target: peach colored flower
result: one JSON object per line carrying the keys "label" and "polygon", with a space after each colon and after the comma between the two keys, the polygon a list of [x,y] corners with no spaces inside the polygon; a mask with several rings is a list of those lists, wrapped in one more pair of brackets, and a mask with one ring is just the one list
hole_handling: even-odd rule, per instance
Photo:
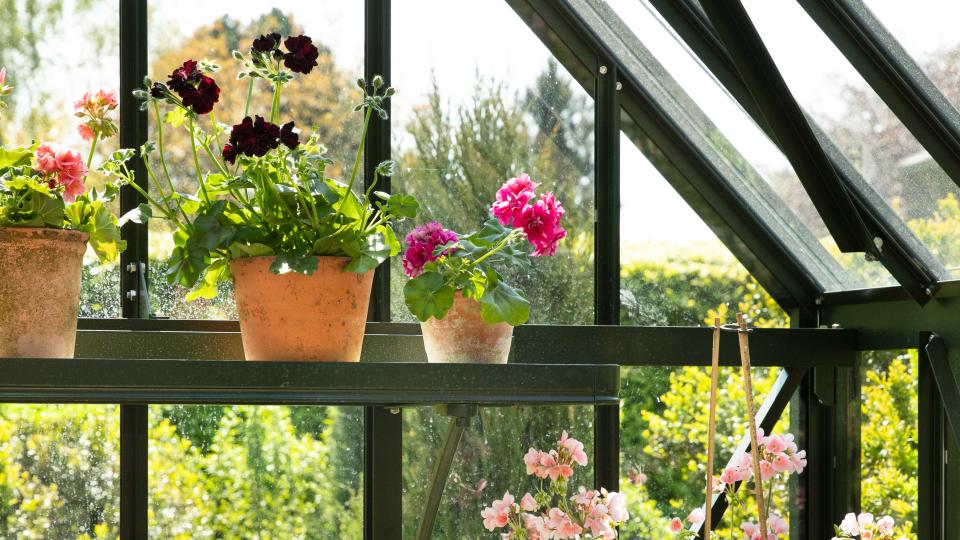
{"label": "peach colored flower", "polygon": [[73,202],[77,196],[84,192],[84,179],[88,172],[80,153],[55,143],[43,143],[37,147],[36,156],[38,169],[46,175],[54,176],[57,183],[64,188],[64,201]]}
{"label": "peach colored flower", "polygon": [[673,517],[670,521],[668,525],[668,531],[673,533],[677,533],[681,531],[683,527],[682,521],[677,517]]}
{"label": "peach colored flower", "polygon": [[528,491],[522,498],[520,502],[520,507],[523,511],[530,512],[536,511],[538,505],[536,501],[532,495]]}

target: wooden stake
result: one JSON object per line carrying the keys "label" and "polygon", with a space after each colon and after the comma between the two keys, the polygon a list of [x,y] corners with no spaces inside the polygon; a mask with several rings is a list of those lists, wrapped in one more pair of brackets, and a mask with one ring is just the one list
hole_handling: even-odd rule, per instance
{"label": "wooden stake", "polygon": [[758,518],[760,530],[760,538],[767,538],[767,528],[763,484],[760,468],[760,460],[750,371],[750,362],[747,327],[742,312],[737,312],[737,321],[739,328],[738,334],[744,387],[746,397],[748,420],[748,427],[750,435],[756,498],[759,514]]}
{"label": "wooden stake", "polygon": [[711,389],[709,407],[709,429],[707,446],[708,450],[706,484],[705,520],[704,525],[704,540],[710,540],[712,521],[713,488],[716,418],[716,412],[718,388],[719,356],[721,327],[720,318],[715,318],[714,324],[711,371]]}

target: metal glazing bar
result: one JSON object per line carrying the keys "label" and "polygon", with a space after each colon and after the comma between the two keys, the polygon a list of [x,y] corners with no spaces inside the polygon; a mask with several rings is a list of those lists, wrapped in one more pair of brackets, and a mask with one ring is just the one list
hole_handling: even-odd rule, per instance
{"label": "metal glazing bar", "polygon": [[768,52],[742,4],[738,0],[724,3],[704,2],[703,7],[751,94],[783,148],[784,152],[841,251],[846,252],[867,252],[879,257],[879,251],[846,190],[835,173],[824,152]]}
{"label": "metal glazing bar", "polygon": [[[125,539],[146,539],[148,528],[148,422],[149,410],[145,404],[120,405],[120,538]],[[146,142],[148,118],[131,92],[141,87],[147,72],[147,0],[121,0],[119,13],[120,45],[120,119],[119,131],[121,147],[138,149]],[[128,245],[120,260],[120,298],[123,318],[149,318],[149,302],[143,286],[147,283],[148,261],[148,225],[128,222],[121,231],[122,238]],[[120,192],[120,213],[125,213],[145,201],[132,187],[124,186]],[[148,189],[147,175],[143,161],[136,156],[130,166],[135,174],[135,180],[143,189]]]}
{"label": "metal glazing bar", "polygon": [[[783,369],[756,415],[758,428],[763,429],[766,433],[770,433],[776,425],[808,370],[807,368]],[[728,502],[725,494],[721,493],[714,496],[712,510],[712,529],[717,528],[728,506]],[[745,434],[732,455],[736,457],[750,451],[750,434]],[[697,537],[702,539],[703,531],[702,525],[697,531]],[[734,485],[735,490],[739,489],[741,482]]]}
{"label": "metal glazing bar", "polygon": [[960,187],[960,114],[898,42],[861,0],[798,0],[798,2],[929,153],[933,158]]}
{"label": "metal glazing bar", "polygon": [[[375,75],[380,75],[388,86],[391,82],[391,0],[365,0],[365,61],[364,78],[369,83]],[[367,133],[364,151],[364,188],[369,188],[374,179],[374,172],[379,163],[391,158],[391,120],[373,115]],[[376,269],[368,319],[372,321],[390,321],[390,264],[388,260]],[[392,187],[390,177],[379,177],[376,190],[389,193]],[[383,106],[389,113],[391,105],[389,99]]]}
{"label": "metal glazing bar", "polygon": [[[596,221],[595,230],[595,324],[610,325],[619,325],[620,297],[620,151],[619,144],[620,138],[619,73],[614,63],[600,59],[596,75],[595,106],[595,202]],[[594,413],[594,463],[595,485],[613,491],[619,490],[619,405],[595,406]]]}
{"label": "metal glazing bar", "polygon": [[948,357],[948,352],[943,338],[935,333],[930,335],[930,339],[925,346],[926,358],[930,365],[931,374],[939,392],[947,424],[951,429],[954,439],[954,444],[960,445],[960,373],[956,373]]}
{"label": "metal glazing bar", "polygon": [[[922,304],[938,291],[937,281],[947,274],[942,262],[934,256],[867,182],[811,117],[807,116],[807,121],[824,150],[867,226],[881,241],[880,261],[913,299]],[[750,93],[723,44],[696,0],[650,0],[656,9],[720,82],[778,147],[783,148]]]}
{"label": "metal glazing bar", "polygon": [[938,391],[927,350],[932,334],[926,331],[919,336],[918,411],[918,518],[917,530],[919,538],[930,539],[945,539],[947,478],[947,450],[946,425],[941,397]]}
{"label": "metal glazing bar", "polygon": [[[121,0],[120,5],[120,77],[119,134],[121,147],[139,149],[147,140],[147,113],[140,110],[140,104],[131,92],[142,87],[144,78],[147,74],[147,0]],[[121,231],[122,238],[127,244],[126,251],[120,255],[120,299],[123,317],[150,317],[145,311],[148,304],[140,290],[141,276],[146,277],[148,253],[147,225],[128,222]],[[123,186],[120,191],[120,209],[122,215],[146,201],[131,186]],[[136,182],[144,189],[148,189],[147,175],[144,163],[137,155],[128,166],[135,174]]]}
{"label": "metal glazing bar", "polygon": [[379,407],[365,407],[364,430],[364,506],[363,515],[365,540],[392,540],[402,537],[402,410]]}

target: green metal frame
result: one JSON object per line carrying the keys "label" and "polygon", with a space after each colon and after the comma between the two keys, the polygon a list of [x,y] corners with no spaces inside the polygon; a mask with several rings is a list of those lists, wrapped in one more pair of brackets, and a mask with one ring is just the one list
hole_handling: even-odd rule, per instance
{"label": "green metal frame", "polygon": [[[129,247],[121,260],[122,321],[82,321],[77,352],[93,360],[0,365],[0,395],[41,400],[118,400],[121,404],[121,538],[147,538],[147,433],[149,400],[278,403],[319,402],[364,403],[364,538],[399,538],[402,524],[402,417],[395,408],[402,403],[488,403],[545,402],[560,397],[562,389],[548,388],[535,400],[537,383],[525,378],[548,371],[573,385],[583,384],[582,373],[604,374],[609,384],[617,365],[707,365],[711,331],[701,328],[619,328],[619,131],[626,133],[728,247],[785,309],[790,310],[795,329],[755,331],[750,338],[754,365],[788,367],[762,411],[761,425],[772,427],[793,395],[801,436],[815,461],[848,460],[848,475],[814,467],[801,480],[806,491],[820,501],[800,512],[796,521],[804,538],[823,537],[824,527],[856,494],[858,423],[850,411],[858,401],[855,350],[916,346],[919,333],[936,331],[947,354],[944,362],[936,347],[921,350],[921,397],[921,538],[960,538],[960,513],[936,512],[960,501],[960,455],[946,428],[956,416],[955,386],[943,386],[948,370],[956,380],[960,311],[960,282],[940,282],[946,274],[942,265],[897,218],[815,124],[798,137],[778,137],[780,122],[800,122],[757,104],[757,76],[743,47],[732,57],[723,43],[739,37],[726,32],[723,41],[695,0],[649,0],[789,157],[824,149],[831,171],[818,160],[822,188],[840,198],[845,210],[829,209],[837,200],[824,202],[824,220],[831,224],[859,214],[867,231],[883,240],[879,258],[903,287],[824,293],[843,284],[838,266],[803,251],[811,249],[791,227],[772,228],[757,201],[767,197],[762,191],[746,192],[737,172],[726,165],[676,112],[678,106],[699,123],[706,117],[646,51],[598,32],[608,20],[589,19],[587,0],[505,0],[595,100],[596,268],[595,327],[524,326],[517,329],[512,361],[531,365],[456,368],[454,381],[435,389],[436,366],[410,364],[425,361],[418,326],[390,323],[389,268],[377,270],[362,364],[321,368],[280,363],[263,365],[213,360],[242,357],[236,322],[149,320],[147,227],[130,223],[122,230]],[[848,10],[860,4],[855,0],[798,0],[815,18],[859,69],[874,70],[867,78],[901,116],[935,158],[955,178],[959,128],[953,111],[944,109],[876,22]],[[147,71],[147,0],[120,0],[121,143],[136,148],[147,140],[147,117],[130,97]],[[598,484],[615,490],[619,479],[619,410],[613,401],[591,401],[584,393],[577,398],[596,404],[594,463]],[[365,75],[381,74],[390,81],[391,0],[365,0]],[[390,123],[377,120],[368,133],[364,163],[366,171],[390,155]],[[738,365],[735,337],[724,336],[721,353],[722,365]],[[130,210],[142,201],[127,187],[121,193],[121,210]],[[533,385],[511,393],[503,373]],[[137,351],[138,360],[112,360],[120,351]],[[402,397],[373,387],[378,380],[389,388],[403,388]],[[843,245],[869,251],[861,237]],[[854,225],[849,235],[836,231],[842,238],[861,236]],[[338,395],[334,382],[352,390]],[[636,73],[637,62],[647,68],[645,76]],[[305,379],[328,383],[309,387]],[[118,394],[118,382],[132,383]],[[441,459],[435,483],[444,475]],[[817,328],[837,324],[848,330]]]}

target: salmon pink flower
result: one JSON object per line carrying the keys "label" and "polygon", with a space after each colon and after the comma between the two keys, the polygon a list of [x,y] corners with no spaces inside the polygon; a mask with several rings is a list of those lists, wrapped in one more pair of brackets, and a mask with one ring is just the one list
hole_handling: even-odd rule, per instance
{"label": "salmon pink flower", "polygon": [[700,524],[705,520],[705,516],[703,508],[696,508],[687,516],[686,520],[690,523],[696,525]]}
{"label": "salmon pink flower", "polygon": [[53,186],[62,186],[64,190],[64,201],[73,202],[84,190],[84,180],[88,171],[79,152],[70,149],[62,145],[51,143],[44,143],[39,145],[36,151],[37,168],[51,179]]}
{"label": "salmon pink flower", "polygon": [[521,510],[528,512],[533,512],[538,508],[538,504],[532,495],[528,492],[529,493],[525,493],[520,502],[520,506]]}
{"label": "salmon pink flower", "polygon": [[535,195],[535,190],[538,185],[532,181],[526,173],[522,173],[518,177],[510,179],[497,191],[496,200],[492,205],[491,212],[504,226],[516,226],[515,223],[519,223],[523,210],[527,204]]}
{"label": "salmon pink flower", "polygon": [[683,526],[682,522],[679,517],[675,517],[670,520],[668,527],[668,531],[672,533],[678,533],[682,530]]}
{"label": "salmon pink flower", "polygon": [[587,456],[584,450],[583,444],[577,440],[569,437],[567,432],[563,430],[559,445],[568,452],[573,461],[582,466],[586,466],[588,462]]}
{"label": "salmon pink flower", "polygon": [[484,526],[488,531],[492,531],[497,528],[503,527],[507,525],[509,521],[511,513],[514,509],[515,498],[507,491],[502,499],[494,501],[492,505],[482,510],[481,515],[483,518]]}

